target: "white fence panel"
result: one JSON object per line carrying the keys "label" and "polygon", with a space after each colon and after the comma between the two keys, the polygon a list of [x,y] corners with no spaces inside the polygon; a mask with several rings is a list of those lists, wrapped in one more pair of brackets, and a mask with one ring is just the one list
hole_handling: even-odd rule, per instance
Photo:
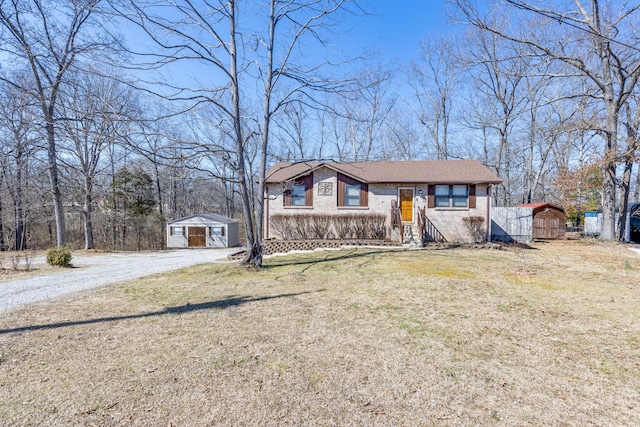
{"label": "white fence panel", "polygon": [[491,210],[491,237],[492,241],[497,241],[525,243],[529,243],[532,241],[533,219],[533,210],[530,208],[508,207],[493,207]]}

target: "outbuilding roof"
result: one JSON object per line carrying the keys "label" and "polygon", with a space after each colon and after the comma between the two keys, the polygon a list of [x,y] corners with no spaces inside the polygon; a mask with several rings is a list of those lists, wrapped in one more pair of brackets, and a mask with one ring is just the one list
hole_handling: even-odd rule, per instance
{"label": "outbuilding roof", "polygon": [[179,222],[186,221],[196,218],[203,218],[210,221],[220,223],[224,223],[226,224],[238,222],[238,220],[221,215],[214,213],[200,213],[202,214],[197,214],[181,218],[169,222],[166,224],[171,224]]}
{"label": "outbuilding roof", "polygon": [[304,176],[322,167],[326,167],[366,183],[429,183],[434,184],[443,183],[487,183],[496,184],[503,181],[480,162],[473,160],[427,160],[425,161],[374,161],[345,163],[337,162],[280,162],[273,165],[266,173],[266,183],[281,183]]}
{"label": "outbuilding roof", "polygon": [[517,207],[530,208],[531,208],[535,211],[537,211],[547,207],[555,209],[560,211],[565,212],[563,208],[560,206],[547,202],[539,202],[537,203],[530,203],[518,205]]}

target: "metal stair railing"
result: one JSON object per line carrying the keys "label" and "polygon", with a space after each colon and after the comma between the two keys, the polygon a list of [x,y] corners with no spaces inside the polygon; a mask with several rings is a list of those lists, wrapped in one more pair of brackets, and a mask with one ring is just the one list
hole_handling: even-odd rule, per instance
{"label": "metal stair railing", "polygon": [[429,219],[426,215],[425,208],[419,209],[419,216],[418,214],[419,221],[420,231],[423,243],[431,242],[442,243],[447,242],[445,237]]}

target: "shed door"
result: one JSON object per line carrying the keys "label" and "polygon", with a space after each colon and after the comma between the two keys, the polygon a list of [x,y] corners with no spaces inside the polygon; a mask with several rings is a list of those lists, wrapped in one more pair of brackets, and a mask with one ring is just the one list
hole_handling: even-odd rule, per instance
{"label": "shed door", "polygon": [[552,214],[548,213],[540,213],[535,216],[533,223],[533,239],[556,239],[560,237],[560,219]]}
{"label": "shed door", "polygon": [[403,188],[399,190],[399,202],[402,220],[404,222],[413,222],[413,207],[414,189],[410,188]]}
{"label": "shed door", "polygon": [[206,247],[206,235],[207,227],[197,227],[190,226],[188,229],[188,247]]}

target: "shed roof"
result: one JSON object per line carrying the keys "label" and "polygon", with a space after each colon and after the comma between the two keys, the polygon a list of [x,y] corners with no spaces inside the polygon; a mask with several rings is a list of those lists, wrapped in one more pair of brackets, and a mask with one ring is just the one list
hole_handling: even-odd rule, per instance
{"label": "shed roof", "polygon": [[214,213],[199,213],[201,214],[196,214],[189,216],[181,218],[169,222],[166,224],[171,224],[179,222],[185,221],[196,218],[203,218],[213,222],[229,224],[230,223],[235,223],[239,222],[235,219]]}
{"label": "shed roof", "polygon": [[548,207],[548,208],[552,208],[560,211],[564,213],[565,213],[565,209],[560,206],[551,203],[545,202],[540,202],[536,203],[530,203],[518,205],[517,207],[530,208],[532,208],[534,211],[538,211]]}
{"label": "shed roof", "polygon": [[475,160],[429,160],[425,161],[374,161],[345,163],[335,162],[280,162],[271,167],[267,173],[266,183],[282,183],[308,174],[322,167],[326,167],[366,183],[480,183],[499,183],[503,181],[481,163]]}

